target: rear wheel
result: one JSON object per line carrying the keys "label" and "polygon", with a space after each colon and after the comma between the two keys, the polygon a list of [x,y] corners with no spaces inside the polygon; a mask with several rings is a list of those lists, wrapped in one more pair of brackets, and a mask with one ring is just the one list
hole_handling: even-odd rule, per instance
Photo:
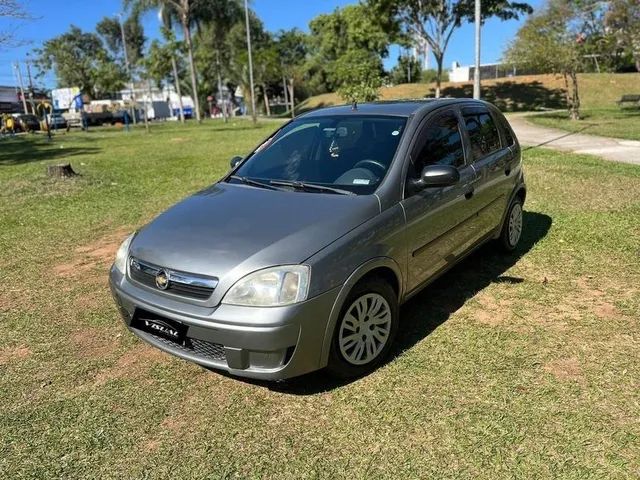
{"label": "rear wheel", "polygon": [[376,277],[357,283],[346,300],[335,328],[329,358],[328,369],[331,374],[343,378],[350,378],[364,375],[372,371],[382,363],[389,352],[396,334],[399,316],[397,295],[393,289],[385,280]]}
{"label": "rear wheel", "polygon": [[523,226],[523,207],[522,200],[517,196],[512,202],[508,210],[502,230],[499,241],[502,248],[507,251],[513,251],[517,246],[521,238]]}

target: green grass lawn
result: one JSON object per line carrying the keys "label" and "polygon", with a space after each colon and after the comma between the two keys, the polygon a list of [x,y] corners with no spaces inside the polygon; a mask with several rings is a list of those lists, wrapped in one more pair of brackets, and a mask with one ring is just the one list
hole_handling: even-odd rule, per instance
{"label": "green grass lawn", "polygon": [[553,112],[528,116],[527,120],[535,124],[575,132],[634,140],[640,140],[640,109],[632,109],[628,108],[622,109],[616,107],[603,109],[589,109],[581,111],[582,120],[572,121],[566,112]]}
{"label": "green grass lawn", "polygon": [[[212,372],[154,350],[127,333],[107,292],[107,272],[120,239],[184,196],[215,181],[227,170],[229,158],[247,151],[276,127],[274,123],[260,124],[209,122],[202,126],[154,125],[151,133],[102,130],[57,136],[51,145],[40,135],[0,141],[0,402],[0,478],[402,478],[571,479],[638,478],[640,474],[640,265],[640,167],[539,149],[524,152],[529,189],[522,246],[514,254],[503,256],[486,246],[401,308],[402,327],[394,357],[373,375],[344,385],[315,374],[284,384],[250,383]],[[56,181],[46,178],[46,164],[70,161],[80,177]]]}

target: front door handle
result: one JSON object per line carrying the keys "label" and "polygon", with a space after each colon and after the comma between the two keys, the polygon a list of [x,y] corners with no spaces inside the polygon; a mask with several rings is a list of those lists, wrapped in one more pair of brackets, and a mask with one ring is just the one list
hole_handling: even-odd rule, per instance
{"label": "front door handle", "polygon": [[474,193],[474,188],[470,188],[464,195],[466,199],[471,199],[473,197]]}

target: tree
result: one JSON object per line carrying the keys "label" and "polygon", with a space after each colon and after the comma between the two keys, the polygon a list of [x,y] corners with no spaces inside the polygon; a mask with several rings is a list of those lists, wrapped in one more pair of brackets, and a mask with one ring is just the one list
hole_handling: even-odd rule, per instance
{"label": "tree", "polygon": [[348,58],[341,62],[344,66],[356,57],[352,52],[368,52],[365,58],[365,66],[371,67],[374,63],[370,57],[375,56],[380,60],[387,56],[389,46],[394,39],[392,25],[382,16],[377,15],[369,6],[362,4],[347,6],[341,9],[336,9],[333,13],[316,16],[309,24],[311,35],[309,39],[311,55],[308,64],[308,68],[322,76],[322,82],[326,84],[328,90],[335,90],[344,81],[344,76],[336,77],[336,70],[340,58],[348,54]]}
{"label": "tree", "polygon": [[196,0],[124,0],[124,4],[126,8],[131,8],[134,14],[160,9],[161,8],[166,11],[169,16],[174,19],[181,25],[187,49],[189,68],[191,80],[191,85],[197,121],[201,123],[201,116],[199,99],[198,94],[198,82],[194,59],[194,52],[192,34],[192,28],[197,20],[195,13],[195,4],[199,2]]}
{"label": "tree", "polygon": [[155,82],[157,86],[161,87],[163,83],[170,81],[172,74],[172,57],[173,53],[168,44],[162,44],[157,40],[153,40],[144,59],[143,58],[142,63],[148,76]]}
{"label": "tree", "polygon": [[395,84],[410,83],[408,82],[418,83],[421,79],[422,71],[420,62],[410,55],[400,55],[398,58],[398,62],[394,68],[390,72],[389,76],[391,81]]}
{"label": "tree", "polygon": [[[27,11],[24,8],[21,3],[16,0],[0,0],[0,18],[11,18],[21,20],[26,20],[31,18]],[[7,31],[0,31],[0,47],[13,44],[11,32]]]}
{"label": "tree", "polygon": [[[138,15],[131,15],[124,21],[123,26],[127,51],[127,56],[130,63],[134,65],[142,58],[145,40],[144,31]],[[122,32],[121,34],[120,22],[117,18],[109,17],[104,17],[96,26],[96,32],[101,36],[114,58],[123,59]]]}
{"label": "tree", "polygon": [[610,0],[608,3],[608,10],[605,14],[604,19],[604,24],[607,35],[615,46],[633,59],[637,71],[640,72],[640,3],[636,0]]}
{"label": "tree", "polygon": [[[195,39],[195,56],[196,64],[201,80],[201,90],[207,94],[217,92],[216,96],[222,96],[223,88],[225,81],[235,69],[230,67],[232,63],[236,63],[238,59],[232,58],[226,44],[231,28],[240,23],[244,24],[244,8],[242,0],[216,0],[218,1],[202,2],[196,4],[196,15],[198,27]],[[226,119],[226,110],[223,109],[223,114]]]}
{"label": "tree", "polygon": [[[420,38],[425,40],[430,47],[435,58],[437,67],[436,88],[436,98],[440,95],[444,56],[452,35],[463,23],[473,21],[475,0],[368,0],[368,4],[381,16],[395,20],[395,28],[407,38]],[[496,17],[502,20],[518,19],[520,14],[533,12],[531,6],[527,3],[505,0],[482,0],[481,7],[481,15],[483,21],[491,17]]]}
{"label": "tree", "polygon": [[289,30],[282,30],[277,33],[275,40],[275,47],[278,54],[283,80],[284,95],[289,98],[291,109],[291,117],[295,116],[295,86],[305,73],[305,64],[307,57],[307,47],[308,39],[307,35],[297,28]]}
{"label": "tree", "polygon": [[[245,100],[248,107],[251,89],[248,66],[248,58],[246,32],[246,27],[244,21],[239,21],[228,31],[226,46],[230,59],[232,59],[227,66],[230,79],[242,89]],[[254,12],[249,10],[249,28],[251,37],[254,66],[254,83],[259,85],[261,81],[257,78],[261,70],[265,70],[265,74],[268,69],[262,69],[257,62],[261,61],[264,62],[268,57],[264,55],[260,56],[261,51],[269,49],[272,44],[272,39],[268,32],[264,29],[264,25]]]}
{"label": "tree", "polygon": [[351,103],[356,102],[365,102],[377,100],[379,94],[378,91],[382,84],[381,72],[382,70],[382,64],[380,58],[373,53],[362,50],[350,50],[337,60],[335,68],[335,78],[339,85],[338,94],[346,101]]}
{"label": "tree", "polygon": [[538,69],[562,75],[564,79],[566,100],[571,119],[576,120],[580,118],[580,101],[577,74],[584,65],[584,56],[583,47],[585,36],[582,30],[583,24],[580,20],[581,11],[577,7],[577,3],[573,0],[551,0],[545,7],[527,20],[517,33],[515,40],[509,46],[505,54],[505,60],[510,63]]}
{"label": "tree", "polygon": [[36,57],[35,65],[42,73],[54,70],[59,86],[65,87],[77,86],[83,91],[95,97],[121,89],[124,85],[125,73],[120,65],[114,62],[104,47],[99,37],[93,33],[87,33],[72,25],[68,32],[44,42],[43,47],[35,50]]}

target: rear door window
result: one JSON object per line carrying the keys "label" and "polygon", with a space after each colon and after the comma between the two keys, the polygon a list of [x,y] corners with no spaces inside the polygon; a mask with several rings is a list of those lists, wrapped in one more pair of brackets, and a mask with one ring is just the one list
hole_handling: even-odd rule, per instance
{"label": "rear door window", "polygon": [[462,113],[471,144],[472,160],[476,161],[500,149],[501,145],[499,132],[493,119],[487,109],[473,109],[463,109]]}

